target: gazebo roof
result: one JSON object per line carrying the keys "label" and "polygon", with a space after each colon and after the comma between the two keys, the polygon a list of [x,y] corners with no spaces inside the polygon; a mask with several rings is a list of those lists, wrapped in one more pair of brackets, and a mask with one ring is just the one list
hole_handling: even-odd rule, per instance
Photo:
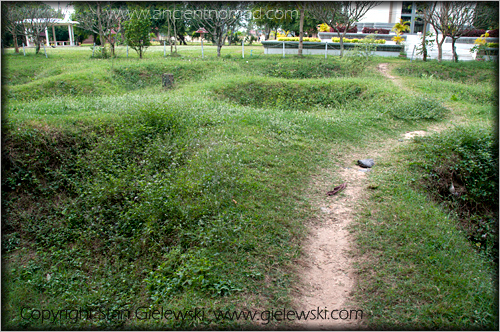
{"label": "gazebo roof", "polygon": [[40,24],[44,23],[49,22],[50,25],[58,26],[79,24],[79,22],[75,21],[67,20],[59,18],[36,18],[34,19],[26,19],[20,22],[20,23],[25,24]]}

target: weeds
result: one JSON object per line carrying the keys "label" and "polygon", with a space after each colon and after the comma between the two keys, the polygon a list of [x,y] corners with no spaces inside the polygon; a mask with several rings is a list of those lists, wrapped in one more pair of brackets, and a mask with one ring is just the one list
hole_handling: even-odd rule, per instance
{"label": "weeds", "polygon": [[[471,127],[456,127],[451,131],[435,137],[420,140],[416,148],[422,154],[426,157],[423,161],[413,163],[424,170],[427,176],[424,184],[428,191],[437,201],[445,203],[451,208],[456,211],[470,240],[479,248],[488,254],[494,262],[498,257],[498,199],[498,155],[495,151],[497,146],[493,134],[483,129]],[[452,193],[449,188],[453,184],[456,192]]]}
{"label": "weeds", "polygon": [[[188,310],[197,307],[214,310],[273,308],[292,304],[290,290],[297,281],[290,268],[300,255],[300,243],[306,233],[304,223],[312,213],[304,191],[317,168],[332,166],[329,151],[364,146],[368,140],[387,138],[419,126],[427,119],[438,121],[447,113],[436,100],[409,97],[384,85],[383,79],[372,73],[374,58],[351,67],[351,60],[309,58],[305,60],[256,57],[238,59],[240,48],[225,48],[232,57],[213,59],[215,48],[207,48],[203,61],[195,47],[178,57],[162,58],[162,48],[151,47],[142,62],[124,58],[124,49],[117,48],[116,59],[89,59],[89,49],[55,50],[52,58],[7,55],[5,78],[2,167],[2,253],[4,261],[3,324],[8,329],[116,329],[129,328],[152,329],[235,329],[247,324],[226,320],[131,320],[116,314],[128,310],[163,306],[175,310]],[[417,275],[434,283],[421,283],[416,293],[412,277],[388,284],[382,275],[378,286],[362,285],[372,295],[391,289],[391,297],[373,296],[366,308],[377,314],[377,309],[394,308],[403,301],[405,317],[389,317],[393,323],[412,322],[411,317],[433,317],[432,323],[421,323],[421,327],[490,327],[490,289],[482,262],[467,250],[462,236],[446,237],[452,226],[440,222],[438,231],[433,226],[444,217],[419,196],[417,205],[399,209],[397,204],[382,208],[380,219],[369,219],[365,227],[367,251],[380,256],[378,273],[400,277]],[[98,314],[93,319],[43,321],[18,315],[23,306],[30,312],[42,306],[47,310],[71,308],[114,314]],[[162,72],[173,72],[178,87],[165,92],[159,87]],[[397,214],[406,216],[388,224],[389,228],[377,229],[376,223]],[[490,100],[486,100],[475,116],[485,118]],[[483,144],[463,152],[483,151]],[[463,167],[472,174],[474,162]],[[415,252],[423,254],[415,261],[410,255]],[[418,226],[421,217],[429,223]],[[360,64],[368,66],[360,75]],[[479,155],[475,161],[488,162]],[[478,195],[486,188],[480,183]],[[393,270],[395,260],[402,266]],[[464,91],[474,88],[455,86]],[[389,104],[395,113],[386,111]],[[464,256],[468,265],[461,265]]]}
{"label": "weeds", "polygon": [[442,119],[448,110],[442,106],[439,102],[433,99],[417,96],[419,97],[408,97],[396,104],[394,104],[388,107],[387,112],[397,119],[410,120],[437,120]]}

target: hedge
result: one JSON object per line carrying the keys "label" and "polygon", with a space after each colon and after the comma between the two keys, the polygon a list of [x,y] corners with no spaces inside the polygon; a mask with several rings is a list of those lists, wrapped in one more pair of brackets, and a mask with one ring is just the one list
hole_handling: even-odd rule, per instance
{"label": "hedge", "polygon": [[485,34],[486,31],[483,29],[467,29],[463,31],[462,34],[463,37],[479,37],[484,34]]}
{"label": "hedge", "polygon": [[488,31],[489,37],[494,37],[498,38],[499,36],[499,29],[493,29],[495,30],[490,30]]}
{"label": "hedge", "polygon": [[[341,26],[336,27],[337,30],[336,30],[332,27],[330,27],[330,32],[343,32],[345,31],[345,27]],[[347,30],[348,33],[357,33],[358,31],[357,26],[355,26]]]}
{"label": "hedge", "polygon": [[390,30],[381,28],[374,28],[364,27],[362,31],[362,33],[366,33],[370,34],[374,33],[383,34],[389,34]]}
{"label": "hedge", "polygon": [[[299,41],[299,37],[278,37],[277,40],[280,41]],[[303,37],[303,41],[306,42],[321,42],[321,39],[317,38],[307,37]]]}
{"label": "hedge", "polygon": [[[362,43],[367,42],[367,39],[358,39],[354,38],[352,39],[344,38],[343,41],[345,43]],[[382,44],[384,44],[387,42],[383,39],[376,39],[378,40],[374,40],[370,43]],[[338,37],[333,37],[331,38],[332,42],[338,43],[340,42],[340,38]]]}

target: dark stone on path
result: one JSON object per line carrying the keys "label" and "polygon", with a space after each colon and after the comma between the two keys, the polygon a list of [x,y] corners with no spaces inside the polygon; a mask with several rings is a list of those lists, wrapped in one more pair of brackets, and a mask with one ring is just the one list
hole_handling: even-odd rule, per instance
{"label": "dark stone on path", "polygon": [[370,168],[375,164],[373,159],[365,159],[361,160],[358,160],[357,163],[360,166],[364,168]]}

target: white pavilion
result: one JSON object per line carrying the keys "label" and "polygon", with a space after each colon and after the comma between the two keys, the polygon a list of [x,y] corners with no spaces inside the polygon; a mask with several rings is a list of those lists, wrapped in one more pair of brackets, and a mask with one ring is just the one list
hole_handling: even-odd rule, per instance
{"label": "white pavilion", "polygon": [[[50,18],[52,19],[33,19],[33,23],[35,24],[39,23],[40,25],[43,21],[44,24],[49,20],[49,24],[48,25],[52,27],[52,33],[54,40],[52,41],[54,46],[75,46],[74,30],[73,26],[79,22],[68,20],[70,19]],[[55,26],[68,26],[69,38],[69,45],[65,45],[68,41],[56,41]],[[32,19],[26,19],[21,22],[27,30],[26,24],[32,24]],[[48,36],[48,29],[46,26],[45,31],[46,41],[46,45],[49,46],[50,42]],[[28,37],[26,37],[26,43],[29,48],[30,45],[30,41]]]}

